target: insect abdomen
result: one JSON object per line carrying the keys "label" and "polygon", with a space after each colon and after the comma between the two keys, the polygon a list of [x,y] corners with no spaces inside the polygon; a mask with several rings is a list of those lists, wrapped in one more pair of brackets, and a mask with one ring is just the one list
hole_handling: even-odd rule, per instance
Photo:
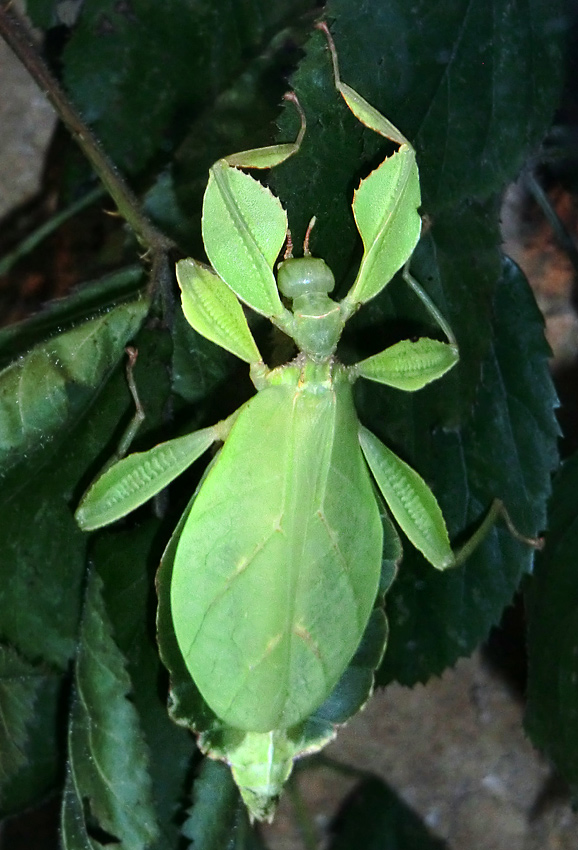
{"label": "insect abdomen", "polygon": [[175,633],[188,668],[207,703],[226,724],[249,731],[289,728],[309,716],[329,695],[358,646],[375,599],[381,563],[382,531],[371,483],[357,441],[357,424],[349,384],[339,382],[327,390],[306,382],[301,386],[272,386],[258,393],[236,422],[218,460],[201,489],[180,540],[175,559],[171,597]]}

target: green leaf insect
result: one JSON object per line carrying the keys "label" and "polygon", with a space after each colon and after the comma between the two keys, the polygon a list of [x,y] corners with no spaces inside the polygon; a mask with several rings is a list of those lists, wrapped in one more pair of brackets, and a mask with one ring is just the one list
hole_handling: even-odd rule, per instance
{"label": "green leaf insect", "polygon": [[[338,303],[330,297],[335,277],[322,259],[310,255],[306,236],[303,257],[277,260],[288,235],[287,216],[278,198],[243,169],[272,168],[297,152],[305,131],[305,120],[295,143],[250,150],[221,159],[212,166],[203,204],[202,235],[212,269],[189,258],[176,264],[184,315],[197,332],[247,362],[257,393],[227,420],[123,459],[112,466],[89,488],[75,515],[80,526],[87,531],[111,523],[150,499],[216,442],[223,442],[175,536],[170,602],[174,631],[184,662],[204,700],[225,728],[251,734],[284,732],[307,720],[329,697],[359,647],[377,597],[385,535],[375,485],[404,534],[435,568],[443,570],[456,563],[438,501],[419,475],[358,422],[351,387],[360,377],[413,393],[443,375],[459,361],[455,339],[446,321],[406,270],[404,276],[447,337],[447,343],[434,339],[404,340],[352,366],[342,365],[334,354],[345,324],[358,308],[377,295],[410,258],[420,236],[420,187],[415,152],[405,137],[355,91],[340,81],[334,46],[324,26],[329,41],[337,88],[358,121],[399,146],[359,186],[353,197],[353,212],[364,250],[358,274],[348,294]],[[265,365],[250,331],[240,302],[266,317],[294,341],[300,353],[290,362],[272,370]]]}
{"label": "green leaf insect", "polygon": [[[377,595],[384,533],[370,471],[400,528],[433,565],[441,570],[455,563],[443,517],[433,494],[419,475],[359,424],[352,397],[352,385],[359,376],[412,392],[440,377],[458,362],[458,351],[450,331],[448,344],[434,339],[401,342],[348,368],[337,361],[335,351],[346,321],[361,305],[378,294],[410,257],[420,236],[420,191],[414,150],[398,130],[354,91],[340,81],[336,65],[336,86],[359,121],[399,145],[399,149],[362,181],[353,198],[353,212],[364,246],[363,259],[351,290],[339,304],[329,297],[335,277],[322,259],[310,256],[285,258],[278,266],[276,283],[274,267],[287,236],[287,216],[277,197],[241,168],[271,168],[298,151],[305,125],[295,143],[248,151],[219,160],[211,168],[203,205],[202,234],[212,270],[189,258],[176,264],[185,317],[199,333],[248,362],[258,393],[226,421],[122,459],[103,474],[86,493],[75,515],[80,527],[89,531],[119,519],[158,492],[218,440],[225,444],[201,486],[177,543],[170,598],[175,633],[189,672],[211,710],[229,726],[255,733],[290,728],[306,718],[328,697],[358,647]],[[292,362],[271,371],[265,366],[248,326],[239,299],[293,338],[300,352]]]}

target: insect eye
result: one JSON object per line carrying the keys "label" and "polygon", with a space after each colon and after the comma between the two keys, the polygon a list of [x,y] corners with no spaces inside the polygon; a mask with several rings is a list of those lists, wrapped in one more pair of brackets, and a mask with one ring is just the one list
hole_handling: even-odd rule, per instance
{"label": "insect eye", "polygon": [[302,258],[290,258],[280,263],[278,267],[278,287],[281,293],[288,298],[293,299],[301,295],[313,293],[328,293],[333,290],[335,283],[333,273],[322,258],[308,257]]}

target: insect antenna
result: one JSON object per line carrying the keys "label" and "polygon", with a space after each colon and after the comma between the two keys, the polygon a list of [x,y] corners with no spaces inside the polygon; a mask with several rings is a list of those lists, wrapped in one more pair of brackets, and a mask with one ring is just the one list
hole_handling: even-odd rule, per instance
{"label": "insect antenna", "polygon": [[285,251],[283,256],[283,260],[292,259],[293,257],[293,245],[291,233],[289,227],[287,227],[286,240],[286,246]]}
{"label": "insect antenna", "polygon": [[312,256],[309,247],[309,243],[311,232],[316,222],[316,218],[317,217],[313,216],[310,221],[307,228],[304,239],[303,248],[303,255],[306,257]]}

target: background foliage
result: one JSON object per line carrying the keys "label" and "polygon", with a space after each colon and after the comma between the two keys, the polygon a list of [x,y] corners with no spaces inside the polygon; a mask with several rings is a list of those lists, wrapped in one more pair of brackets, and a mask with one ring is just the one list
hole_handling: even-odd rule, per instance
{"label": "background foliage", "polygon": [[[352,190],[387,152],[387,145],[356,123],[335,91],[324,39],[311,26],[320,13],[331,23],[344,79],[397,124],[417,148],[427,228],[411,268],[453,326],[462,361],[442,382],[411,397],[359,381],[357,401],[361,419],[425,477],[439,497],[453,540],[465,538],[497,495],[504,500],[517,527],[531,535],[546,529],[550,476],[557,463],[555,405],[540,314],[521,271],[501,257],[497,197],[528,157],[535,155],[552,119],[561,84],[565,23],[561,0],[502,0],[332,1],[323,9],[312,2],[153,0],[29,0],[26,11],[46,33],[47,54],[74,103],[142,198],[147,213],[177,244],[173,259],[189,254],[204,260],[200,231],[200,205],[210,163],[223,154],[295,136],[298,120],[291,106],[279,107],[285,89],[295,90],[308,118],[307,134],[300,154],[275,170],[270,182],[287,207],[295,245],[300,243],[311,215],[318,216],[311,248],[332,266],[342,296],[357,270],[361,252],[350,209]],[[134,446],[139,450],[227,415],[252,392],[244,366],[190,330],[170,290],[152,298],[133,237],[119,223],[99,256],[100,276],[31,319],[0,333],[0,553],[0,802],[4,815],[22,810],[56,785],[63,786],[62,840],[64,848],[92,848],[111,841],[125,848],[175,848],[183,835],[198,848],[261,847],[223,764],[207,763],[199,771],[193,739],[166,715],[166,682],[154,641],[154,573],[164,546],[202,471],[197,465],[173,488],[161,520],[147,506],[117,528],[89,537],[78,530],[71,515],[85,487],[113,452],[133,409],[124,374],[126,342],[139,348],[135,378],[148,416]],[[405,541],[403,566],[386,600],[391,636],[377,682],[414,683],[440,672],[481,643],[532,567],[533,553],[498,526],[467,563],[449,574],[437,575]],[[548,545],[529,584],[531,673],[528,728],[576,788],[578,725],[575,535],[577,464],[572,461],[557,479]],[[358,798],[346,802],[332,847],[358,846],[358,824],[364,824],[369,848],[391,833],[400,848],[441,846],[386,787],[373,779]],[[401,338],[431,331],[430,319],[396,279],[354,318],[340,354],[349,363]],[[61,177],[60,202],[63,208],[93,188],[96,180],[71,143]],[[272,361],[284,355],[282,346],[256,318],[253,329]]]}

